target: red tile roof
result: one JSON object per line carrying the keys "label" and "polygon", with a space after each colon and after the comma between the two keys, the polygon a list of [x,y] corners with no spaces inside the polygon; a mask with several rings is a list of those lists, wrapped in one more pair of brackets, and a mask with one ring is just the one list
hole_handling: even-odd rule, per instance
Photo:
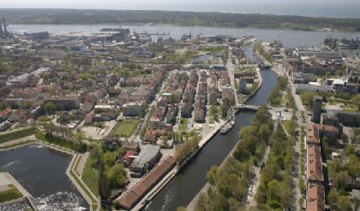
{"label": "red tile roof", "polygon": [[321,147],[318,145],[312,144],[308,144],[307,147],[307,176],[308,180],[319,181],[324,181],[323,176],[322,166],[321,151]]}
{"label": "red tile roof", "polygon": [[323,185],[322,184],[312,183],[308,183],[307,188],[307,210],[310,211],[325,211],[325,190]]}

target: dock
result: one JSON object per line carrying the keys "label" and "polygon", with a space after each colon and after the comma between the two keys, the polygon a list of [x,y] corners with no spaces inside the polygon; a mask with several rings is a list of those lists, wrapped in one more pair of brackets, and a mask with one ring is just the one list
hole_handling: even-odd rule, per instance
{"label": "dock", "polygon": [[9,201],[5,202],[0,204],[0,207],[21,202],[27,200],[30,206],[34,211],[38,211],[38,210],[33,201],[31,195],[13,176],[6,172],[0,172],[0,186],[4,186],[13,185],[23,196],[23,197]]}

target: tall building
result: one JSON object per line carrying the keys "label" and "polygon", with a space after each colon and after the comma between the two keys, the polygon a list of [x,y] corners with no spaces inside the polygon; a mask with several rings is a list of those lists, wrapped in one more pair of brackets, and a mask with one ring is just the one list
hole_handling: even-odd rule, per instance
{"label": "tall building", "polygon": [[314,99],[314,104],[313,117],[312,121],[319,124],[320,122],[321,117],[322,101],[322,97],[320,96],[316,96]]}
{"label": "tall building", "polygon": [[246,79],[242,78],[239,78],[239,82],[238,91],[241,93],[245,93],[246,91],[247,86],[247,82]]}

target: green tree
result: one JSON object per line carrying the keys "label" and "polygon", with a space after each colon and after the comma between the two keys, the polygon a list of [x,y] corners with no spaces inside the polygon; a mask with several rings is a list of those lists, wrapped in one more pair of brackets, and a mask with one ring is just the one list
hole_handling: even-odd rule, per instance
{"label": "green tree", "polygon": [[94,111],[94,113],[98,114],[102,112],[101,108],[95,108]]}
{"label": "green tree", "polygon": [[90,151],[90,155],[89,155],[92,160],[95,160],[95,164],[94,162],[93,167],[97,168],[99,164],[101,156],[101,149],[98,145],[94,145],[92,149]]}
{"label": "green tree", "polygon": [[325,78],[330,78],[331,76],[331,72],[329,71],[327,71],[325,75],[327,77]]}
{"label": "green tree", "polygon": [[269,199],[275,201],[279,201],[281,192],[280,186],[278,182],[279,181],[273,180],[268,183],[268,190],[267,194]]}
{"label": "green tree", "polygon": [[98,179],[98,192],[101,199],[107,200],[109,197],[109,190],[107,181],[106,177],[104,173],[104,166],[103,162],[100,162],[99,166]]}
{"label": "green tree", "polygon": [[271,132],[269,126],[265,124],[261,125],[259,133],[260,136],[263,141],[267,142],[270,136]]}
{"label": "green tree", "polygon": [[116,164],[110,168],[106,173],[108,179],[110,183],[110,187],[113,188],[118,188],[123,185],[125,184],[126,180],[126,174],[127,174],[125,170],[124,169],[124,165],[122,164]]}
{"label": "green tree", "polygon": [[186,211],[186,207],[181,207],[181,206],[177,208],[176,211]]}
{"label": "green tree", "polygon": [[56,109],[56,108],[55,104],[51,102],[47,102],[44,107],[44,111],[48,113],[51,113],[55,111]]}
{"label": "green tree", "polygon": [[348,171],[342,171],[338,172],[335,176],[335,184],[337,188],[338,189],[342,189],[346,190],[351,180],[351,178],[348,173]]}
{"label": "green tree", "polygon": [[207,173],[206,176],[207,181],[212,184],[215,184],[217,171],[218,168],[215,164],[214,167],[213,165]]}
{"label": "green tree", "polygon": [[104,164],[108,166],[112,166],[115,162],[118,154],[115,150],[115,152],[111,152],[107,151],[109,152],[104,153],[102,157],[102,162],[103,160]]}
{"label": "green tree", "polygon": [[[350,102],[356,105],[357,103],[358,107],[358,111],[360,111],[360,94],[356,94],[358,95],[353,96],[350,101],[352,101]],[[359,123],[360,125],[360,122]]]}

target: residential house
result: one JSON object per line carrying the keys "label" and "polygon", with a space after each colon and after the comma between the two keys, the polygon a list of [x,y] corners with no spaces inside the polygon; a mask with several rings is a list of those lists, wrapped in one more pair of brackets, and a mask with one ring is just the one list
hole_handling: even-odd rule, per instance
{"label": "residential house", "polygon": [[323,184],[315,183],[308,183],[307,186],[306,206],[306,210],[309,211],[325,211],[325,189]]}
{"label": "residential house", "polygon": [[0,123],[6,121],[9,117],[11,115],[12,111],[10,108],[7,108],[2,111],[0,111]]}
{"label": "residential house", "polygon": [[80,107],[80,98],[78,97],[69,97],[57,96],[47,97],[45,104],[47,102],[51,102],[55,104],[57,108],[62,108],[65,110],[79,109]]}
{"label": "residential house", "polygon": [[92,124],[94,122],[94,118],[96,114],[92,112],[90,112],[85,116],[84,120],[84,124]]}
{"label": "residential house", "polygon": [[139,142],[131,141],[125,141],[123,142],[122,143],[122,147],[128,150],[132,150],[136,152],[139,152],[140,150],[140,146]]}
{"label": "residential house", "polygon": [[142,102],[131,102],[124,104],[122,107],[123,116],[140,116],[144,111],[144,106]]}
{"label": "residential house", "polygon": [[121,159],[121,162],[125,164],[124,165],[127,167],[130,166],[130,165],[132,161],[134,156],[136,156],[137,152],[133,150],[129,150]]}
{"label": "residential house", "polygon": [[322,165],[321,148],[319,145],[312,144],[308,144],[307,147],[307,154],[306,159],[307,157],[306,170],[306,178],[308,182],[315,183],[321,183],[324,181]]}
{"label": "residential house", "polygon": [[26,111],[23,109],[18,109],[9,116],[8,121],[13,122],[11,123],[18,122],[25,122],[26,120]]}
{"label": "residential house", "polygon": [[101,146],[107,149],[115,149],[120,146],[120,141],[118,136],[114,135],[108,135],[106,136],[101,139]]}
{"label": "residential house", "polygon": [[156,162],[158,162],[161,156],[160,147],[161,146],[151,145],[145,145],[139,154],[133,161],[130,167],[130,175],[133,177],[140,177],[147,171],[152,169]]}

